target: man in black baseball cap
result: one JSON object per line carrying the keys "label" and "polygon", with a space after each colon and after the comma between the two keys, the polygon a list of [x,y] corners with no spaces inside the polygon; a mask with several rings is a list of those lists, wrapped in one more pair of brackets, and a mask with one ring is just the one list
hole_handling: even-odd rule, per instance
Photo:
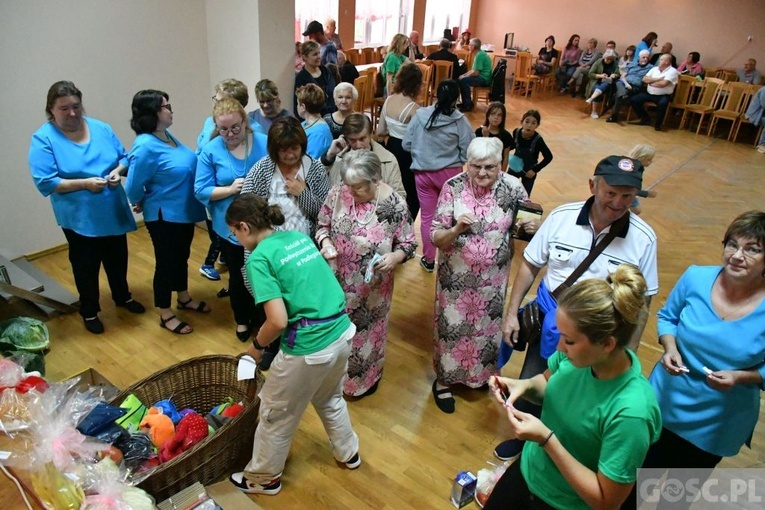
{"label": "man in black baseball cap", "polygon": [[316,42],[320,45],[321,65],[333,64],[337,64],[337,49],[334,44],[325,36],[323,26],[319,21],[313,20],[308,25],[302,35]]}

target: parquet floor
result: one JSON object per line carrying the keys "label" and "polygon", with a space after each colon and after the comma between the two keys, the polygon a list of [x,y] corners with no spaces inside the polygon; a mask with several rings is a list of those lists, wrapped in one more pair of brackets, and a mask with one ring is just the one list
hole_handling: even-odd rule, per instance
{"label": "parquet floor", "polygon": [[[398,270],[390,324],[385,373],[377,394],[349,405],[353,422],[361,440],[362,467],[354,472],[338,468],[331,455],[325,433],[313,409],[306,413],[297,433],[283,478],[283,490],[277,497],[261,496],[253,499],[265,509],[382,508],[401,509],[452,508],[448,500],[453,477],[459,470],[478,470],[492,459],[493,446],[507,434],[505,420],[486,392],[465,389],[456,391],[457,409],[454,415],[443,415],[433,404],[430,388],[433,378],[431,351],[435,276],[424,272],[415,259]],[[541,173],[532,198],[549,210],[561,204],[589,197],[587,181],[597,161],[606,155],[627,153],[636,142],[654,144],[658,153],[644,180],[659,193],[657,198],[643,200],[643,217],[657,232],[659,239],[660,292],[653,300],[652,314],[639,353],[646,375],[658,358],[654,315],[687,265],[720,263],[720,240],[731,218],[746,210],[763,207],[762,193],[765,183],[765,157],[751,148],[753,133],[743,133],[748,142],[735,144],[674,129],[659,134],[649,127],[607,124],[604,119],[594,120],[583,110],[583,101],[550,93],[537,99],[507,98],[509,129],[517,125],[523,112],[534,107],[543,115],[540,131],[554,154],[554,162]],[[47,357],[48,376],[58,380],[92,365],[121,388],[180,360],[209,353],[239,353],[244,346],[235,338],[232,315],[227,301],[214,297],[223,284],[206,280],[197,273],[207,247],[206,232],[197,230],[190,265],[190,290],[195,299],[206,299],[213,307],[212,315],[178,313],[196,328],[189,336],[176,336],[159,328],[157,315],[152,311],[138,317],[111,306],[105,277],[102,282],[102,319],[108,331],[100,337],[86,333],[77,314],[49,320],[53,346]],[[150,305],[153,258],[148,234],[144,228],[129,236],[130,262],[129,279],[135,298]],[[724,466],[765,467],[765,433],[761,422],[751,450],[745,448],[737,456],[723,461]],[[75,290],[65,250],[36,260],[37,266]],[[519,374],[523,354],[515,355],[504,372],[511,376]],[[469,115],[474,127],[483,120],[483,106]],[[516,246],[516,262],[523,245]]]}

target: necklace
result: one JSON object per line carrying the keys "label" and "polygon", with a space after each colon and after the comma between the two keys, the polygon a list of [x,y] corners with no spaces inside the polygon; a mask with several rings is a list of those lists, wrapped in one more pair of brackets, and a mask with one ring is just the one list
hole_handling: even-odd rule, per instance
{"label": "necklace", "polygon": [[483,195],[482,201],[475,192],[472,182],[468,181],[468,188],[473,198],[477,204],[483,207],[489,206],[493,198],[493,194],[491,190],[486,191]]}
{"label": "necklace", "polygon": [[352,215],[355,221],[361,225],[365,225],[369,224],[372,220],[374,218],[379,201],[380,192],[378,183],[377,187],[376,196],[374,206],[371,211],[367,212],[361,219],[358,216],[356,209],[356,203],[354,199],[352,202],[351,207]]}
{"label": "necklace", "polygon": [[[245,134],[244,143],[245,141],[245,148],[243,161],[242,168],[242,177],[247,173],[247,163],[249,148],[249,135]],[[228,148],[228,158],[229,168],[235,176],[236,174],[237,176],[234,166],[236,159],[232,153],[238,146],[232,150],[232,149]]]}
{"label": "necklace", "polygon": [[308,125],[306,120],[306,125],[304,126],[304,130],[306,131],[314,125],[320,120],[321,120],[321,117],[318,117],[309,124]]}
{"label": "necklace", "polygon": [[162,132],[166,135],[166,139],[164,139],[157,135],[157,132],[153,132],[152,134],[158,139],[163,142],[168,144],[172,143],[172,137],[165,131]]}

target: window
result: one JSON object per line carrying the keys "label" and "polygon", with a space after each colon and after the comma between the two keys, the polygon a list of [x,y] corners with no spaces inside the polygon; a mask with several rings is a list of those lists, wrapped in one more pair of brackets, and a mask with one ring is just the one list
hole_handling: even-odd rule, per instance
{"label": "window", "polygon": [[410,34],[412,23],[413,0],[356,0],[355,31],[354,43],[356,47],[377,46],[388,45],[396,33]]}
{"label": "window", "polygon": [[468,26],[471,4],[471,0],[442,0],[436,1],[432,0],[427,2],[425,15],[424,34],[421,35],[424,42],[431,43],[440,41],[443,37],[443,32],[445,28],[450,30],[454,27],[459,27],[460,32],[469,27]]}
{"label": "window", "polygon": [[317,20],[323,25],[328,17],[337,20],[338,6],[338,0],[295,0],[295,41],[302,41],[305,39],[302,34],[312,20]]}

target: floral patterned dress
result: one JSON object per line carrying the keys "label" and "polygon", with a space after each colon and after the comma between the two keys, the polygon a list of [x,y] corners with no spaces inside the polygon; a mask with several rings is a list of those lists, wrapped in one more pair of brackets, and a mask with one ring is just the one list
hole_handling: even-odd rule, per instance
{"label": "floral patterned dress", "polygon": [[405,199],[390,189],[390,196],[380,199],[375,207],[375,199],[369,202],[356,204],[346,185],[338,185],[331,189],[318,215],[317,241],[329,235],[339,255],[331,264],[346,296],[348,314],[358,330],[352,341],[352,351],[348,364],[348,375],[344,384],[344,391],[347,395],[358,396],[370,389],[382,376],[389,314],[392,300],[394,272],[375,272],[373,279],[367,284],[364,279],[368,264],[376,253],[381,255],[398,250],[404,251],[407,260],[413,257],[417,247],[412,222]]}
{"label": "floral patterned dress", "polygon": [[517,211],[517,204],[528,199],[526,192],[518,179],[501,172],[491,190],[472,187],[467,173],[462,173],[447,181],[440,194],[431,232],[453,227],[461,213],[470,212],[479,220],[468,230],[457,237],[452,246],[439,251],[435,312],[435,340],[434,366],[439,382],[446,385],[459,383],[475,388],[484,385],[495,371],[499,343],[501,339],[501,326],[508,274],[514,246],[510,233]]}

